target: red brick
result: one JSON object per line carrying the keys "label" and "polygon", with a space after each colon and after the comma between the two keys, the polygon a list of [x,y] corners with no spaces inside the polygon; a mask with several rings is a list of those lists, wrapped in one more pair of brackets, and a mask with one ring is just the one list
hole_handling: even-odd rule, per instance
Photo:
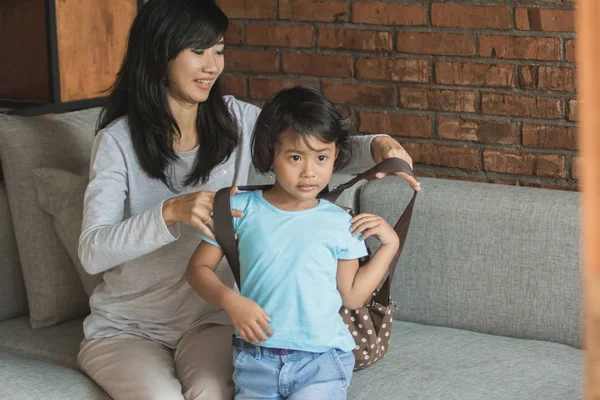
{"label": "red brick", "polygon": [[286,53],[282,55],[282,64],[283,72],[287,73],[325,77],[334,77],[349,78],[353,77],[352,60],[351,56],[339,55],[312,54],[296,53]]}
{"label": "red brick", "polygon": [[562,107],[561,100],[556,98],[542,97],[532,97],[512,94],[482,93],[482,111],[484,114],[517,116],[524,117],[557,119],[562,117]]}
{"label": "red brick", "polygon": [[302,85],[312,87],[318,89],[319,86],[318,81],[314,80],[283,79],[270,78],[249,78],[250,94],[251,98],[261,100],[267,100],[280,90],[298,85]]}
{"label": "red brick", "polygon": [[487,171],[502,173],[521,175],[530,175],[557,177],[566,178],[565,169],[565,158],[561,155],[541,155],[508,151],[501,151],[485,149],[483,155],[484,169]]}
{"label": "red brick", "polygon": [[571,176],[572,178],[577,180],[581,179],[581,156],[576,156],[572,158],[572,163]]}
{"label": "red brick", "polygon": [[576,40],[574,39],[570,39],[565,41],[566,59],[569,62],[576,62]]}
{"label": "red brick", "polygon": [[403,108],[425,110],[447,111],[468,112],[475,112],[475,107],[476,95],[474,91],[437,89],[429,89],[409,87],[404,87],[399,89],[400,103]]}
{"label": "red brick", "polygon": [[314,43],[313,33],[314,31],[313,27],[307,26],[291,26],[255,25],[253,24],[246,27],[246,38],[247,44],[256,45],[290,47],[312,47]]}
{"label": "red brick", "polygon": [[516,129],[516,125],[512,123],[496,121],[476,120],[467,120],[460,118],[440,116],[438,119],[438,134],[440,138],[446,139],[481,142],[496,144],[514,144],[517,142]]}
{"label": "red brick", "polygon": [[521,86],[525,89],[540,89],[558,91],[567,91],[574,92],[576,89],[576,70],[572,68],[546,67],[528,66],[524,66],[519,69]]}
{"label": "red brick", "polygon": [[397,50],[402,53],[424,54],[445,55],[459,55],[466,56],[475,55],[474,35],[468,34],[438,33],[414,32],[404,31],[397,34]]}
{"label": "red brick", "polygon": [[276,17],[275,8],[275,0],[218,0],[218,4],[223,11],[229,18],[250,19],[273,19]]}
{"label": "red brick", "polygon": [[329,28],[323,27],[319,29],[319,38],[318,43],[320,48],[339,48],[359,50],[392,50],[392,37],[390,32],[383,31]]}
{"label": "red brick", "polygon": [[514,87],[514,66],[507,64],[488,64],[452,62],[436,62],[435,69],[436,83],[442,84],[459,85],[498,86],[496,87]]}
{"label": "red brick", "polygon": [[578,119],[578,100],[576,99],[570,99],[569,101],[568,120],[573,121],[577,121]]}
{"label": "red brick", "polygon": [[536,8],[516,8],[516,26],[517,30],[536,31],[567,32],[575,32],[575,19],[574,10],[566,9]]}
{"label": "red brick", "polygon": [[323,93],[332,101],[339,104],[348,104],[364,106],[371,106],[392,107],[396,105],[394,94],[394,89],[390,85],[356,84],[337,82],[323,82],[322,87]]}
{"label": "red brick", "polygon": [[431,137],[432,133],[431,128],[431,116],[394,113],[376,113],[360,112],[360,131],[366,133],[381,133],[394,136],[411,137]]}
{"label": "red brick", "polygon": [[470,170],[479,170],[479,153],[477,149],[466,146],[455,146],[439,145],[431,143],[402,143],[402,145],[412,158],[414,163],[455,168]]}
{"label": "red brick", "polygon": [[558,39],[541,37],[505,36],[481,35],[479,39],[479,51],[481,56],[508,59],[546,60],[560,60],[560,44]]}
{"label": "red brick", "polygon": [[226,74],[221,76],[221,80],[223,85],[223,90],[224,94],[228,94],[238,98],[246,98],[246,82],[245,77]]}
{"label": "red brick", "polygon": [[432,24],[436,26],[466,28],[497,29],[510,29],[510,7],[476,6],[457,4],[447,4],[433,3],[431,9]]}
{"label": "red brick", "polygon": [[577,127],[572,127],[558,126],[538,125],[524,124],[522,128],[522,137],[523,145],[541,148],[549,148],[575,150],[577,149]]}
{"label": "red brick", "polygon": [[283,20],[309,21],[332,22],[344,22],[348,21],[347,1],[328,1],[326,2],[310,0],[279,0],[279,17]]}
{"label": "red brick", "polygon": [[373,79],[388,80],[398,82],[428,82],[430,75],[430,66],[429,61],[418,59],[384,58],[380,57],[360,57],[357,61],[356,65],[357,75],[357,79]]}
{"label": "red brick", "polygon": [[242,44],[244,39],[243,34],[243,23],[231,21],[226,32],[224,39],[226,44]]}
{"label": "red brick", "polygon": [[426,11],[423,5],[419,4],[397,4],[377,2],[357,2],[353,4],[353,22],[360,23],[382,25],[424,25],[426,21]]}
{"label": "red brick", "polygon": [[234,50],[227,50],[225,58],[225,70],[235,72],[274,73],[279,71],[276,52],[258,51]]}

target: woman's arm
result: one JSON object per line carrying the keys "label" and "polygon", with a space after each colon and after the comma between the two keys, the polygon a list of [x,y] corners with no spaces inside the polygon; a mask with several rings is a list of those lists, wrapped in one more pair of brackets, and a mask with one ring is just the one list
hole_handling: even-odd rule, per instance
{"label": "woman's arm", "polygon": [[90,181],[85,193],[82,232],[79,239],[79,257],[85,270],[91,274],[100,273],[123,263],[149,253],[175,240],[179,233],[174,229],[172,233],[167,227],[162,216],[162,202],[132,217],[123,220],[128,192],[128,177],[125,156],[115,139],[105,132],[100,132],[94,143],[90,171]]}

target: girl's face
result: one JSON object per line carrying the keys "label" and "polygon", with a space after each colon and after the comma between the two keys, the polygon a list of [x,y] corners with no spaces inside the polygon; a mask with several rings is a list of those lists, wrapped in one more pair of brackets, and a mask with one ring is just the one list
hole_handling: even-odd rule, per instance
{"label": "girl's face", "polygon": [[196,106],[197,104],[205,101],[208,97],[211,89],[219,76],[223,70],[224,64],[224,43],[222,37],[219,42],[213,47],[206,49],[186,49],[179,53],[170,65],[167,78],[168,82],[168,96],[177,102]]}
{"label": "girl's face", "polygon": [[275,189],[289,201],[297,204],[301,209],[304,204],[308,207],[314,206],[315,200],[320,191],[327,186],[332,176],[336,154],[336,147],[335,142],[325,143],[310,136],[300,136],[293,133],[284,133],[280,138],[275,153],[273,167],[276,178]]}

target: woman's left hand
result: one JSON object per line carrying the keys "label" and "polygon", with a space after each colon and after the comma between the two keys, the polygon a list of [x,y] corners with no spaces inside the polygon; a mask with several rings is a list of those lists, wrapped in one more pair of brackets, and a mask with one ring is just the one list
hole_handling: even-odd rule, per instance
{"label": "woman's left hand", "polygon": [[[398,142],[389,136],[379,136],[372,139],[371,144],[371,150],[374,161],[377,163],[389,158],[399,158],[407,162],[412,168],[413,166],[412,158]],[[406,180],[415,191],[420,191],[420,183],[413,177],[403,172],[399,172],[395,174]],[[377,173],[375,177],[381,178],[386,175],[383,173]]]}

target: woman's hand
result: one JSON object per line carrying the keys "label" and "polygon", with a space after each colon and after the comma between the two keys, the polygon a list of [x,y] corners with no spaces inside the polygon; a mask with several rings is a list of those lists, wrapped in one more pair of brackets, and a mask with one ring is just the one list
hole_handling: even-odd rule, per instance
{"label": "woman's hand", "polygon": [[361,239],[364,240],[371,236],[376,236],[384,247],[391,247],[396,251],[399,245],[399,238],[397,234],[390,224],[386,220],[379,216],[366,213],[361,213],[351,219],[351,226],[350,230],[354,236],[362,233]]}
{"label": "woman's hand", "polygon": [[273,333],[269,325],[270,318],[261,306],[252,300],[241,295],[236,292],[229,297],[223,306],[233,323],[235,328],[243,340],[251,343],[260,344],[268,339],[267,334],[272,337]]}
{"label": "woman's hand", "polygon": [[[411,157],[397,141],[388,136],[379,136],[372,139],[371,144],[371,150],[373,159],[377,163],[389,158],[399,158],[405,161],[413,168],[413,162]],[[408,174],[401,172],[395,174],[406,180],[415,191],[420,191],[420,182]],[[377,173],[375,177],[380,178],[385,177],[385,173]]]}
{"label": "woman's hand", "polygon": [[[181,222],[193,226],[209,238],[216,240],[214,235],[209,226],[213,226],[212,214],[215,192],[202,191],[182,195],[166,200],[163,204],[162,215],[167,226],[171,226],[176,223]],[[240,219],[244,214],[239,210],[232,209],[232,216]],[[233,187],[231,194],[237,193],[237,188]]]}

